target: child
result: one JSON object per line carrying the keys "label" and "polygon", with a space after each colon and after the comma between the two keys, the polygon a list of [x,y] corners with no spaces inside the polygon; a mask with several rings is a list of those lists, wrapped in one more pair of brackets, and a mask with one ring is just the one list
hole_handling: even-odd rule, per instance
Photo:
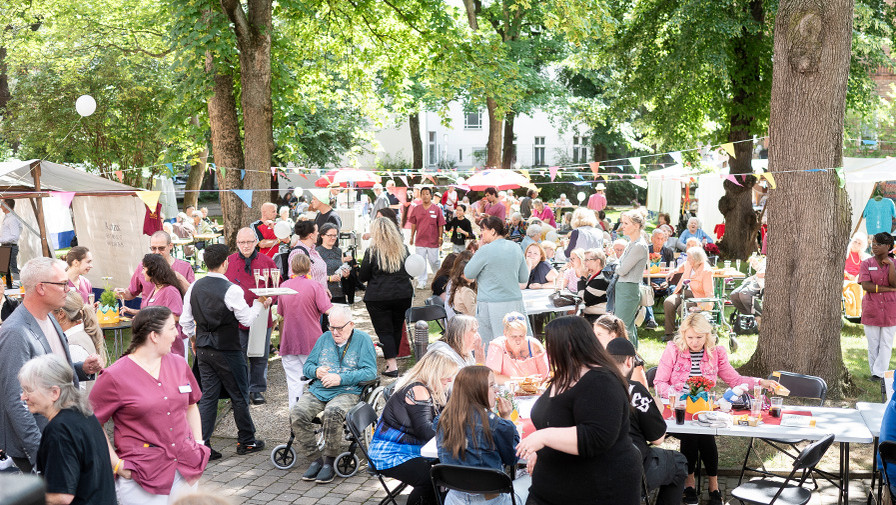
{"label": "child", "polygon": [[453,253],[459,253],[465,250],[467,240],[474,238],[470,221],[465,216],[467,209],[466,204],[458,204],[453,218],[447,223],[446,232],[451,231],[451,236],[450,240],[453,246]]}

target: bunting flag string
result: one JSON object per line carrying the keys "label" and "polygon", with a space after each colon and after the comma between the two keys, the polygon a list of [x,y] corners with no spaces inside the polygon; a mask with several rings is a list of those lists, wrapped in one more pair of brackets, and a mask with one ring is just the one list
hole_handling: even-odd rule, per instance
{"label": "bunting flag string", "polygon": [[116,170],[114,173],[119,180],[119,182],[123,183],[124,178],[124,174],[122,170]]}
{"label": "bunting flag string", "polygon": [[58,199],[62,203],[63,207],[68,208],[70,205],[74,196],[75,196],[75,192],[70,192],[52,191],[48,193],[53,197]]}
{"label": "bunting flag string", "polygon": [[557,166],[550,166],[549,169],[550,179],[552,183],[555,180],[559,167]]}
{"label": "bunting flag string", "polygon": [[149,191],[145,190],[143,191],[137,191],[136,194],[144,203],[148,208],[154,211],[155,210],[160,197],[161,193],[160,191]]}
{"label": "bunting flag string", "polygon": [[231,189],[231,191],[239,197],[244,203],[246,205],[250,208],[252,208],[252,196],[253,190],[239,189]]}
{"label": "bunting flag string", "polygon": [[628,158],[629,163],[631,164],[634,169],[635,173],[640,173],[641,158],[639,157],[635,157],[633,158]]}
{"label": "bunting flag string", "polygon": [[721,146],[732,158],[736,158],[734,146],[733,142],[729,142],[721,145]]}

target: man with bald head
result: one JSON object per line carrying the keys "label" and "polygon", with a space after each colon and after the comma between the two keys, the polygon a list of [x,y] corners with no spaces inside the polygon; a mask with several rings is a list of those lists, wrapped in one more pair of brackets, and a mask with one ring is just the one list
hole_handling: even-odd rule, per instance
{"label": "man with bald head", "polygon": [[[259,242],[255,233],[252,229],[247,227],[239,230],[237,234],[237,245],[238,251],[228,257],[228,266],[225,272],[225,277],[231,282],[242,288],[245,301],[250,307],[258,297],[249,290],[256,287],[254,275],[254,270],[277,270],[274,260],[258,251]],[[253,404],[264,404],[265,400],[262,393],[266,391],[267,383],[267,370],[271,333],[273,324],[271,314],[267,315],[267,324],[266,339],[263,356],[249,358],[249,398]],[[247,350],[249,333],[249,328],[241,323],[239,327],[239,337],[244,356]]]}
{"label": "man with bald head", "polygon": [[261,253],[271,258],[278,252],[280,243],[274,232],[274,225],[277,214],[277,206],[271,202],[265,202],[261,208],[261,219],[254,222],[250,225],[258,241],[258,246]]}
{"label": "man with bald head", "polygon": [[[184,291],[195,281],[195,275],[190,263],[173,257],[171,253],[173,246],[170,235],[164,231],[157,231],[150,238],[150,253],[161,255],[173,269]],[[125,300],[131,300],[138,296],[145,297],[150,296],[156,287],[144,279],[142,261],[136,268],[132,276],[128,288],[116,288],[115,293]]]}

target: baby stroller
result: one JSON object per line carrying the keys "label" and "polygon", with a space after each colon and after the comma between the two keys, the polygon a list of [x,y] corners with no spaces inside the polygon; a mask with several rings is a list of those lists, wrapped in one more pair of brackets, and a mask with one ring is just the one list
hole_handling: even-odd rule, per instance
{"label": "baby stroller", "polygon": [[[342,478],[350,477],[356,474],[360,465],[360,460],[356,453],[358,449],[358,441],[352,437],[347,425],[343,424],[345,439],[350,442],[348,449],[337,456],[334,463],[335,474]],[[271,461],[278,469],[287,470],[294,466],[296,459],[296,452],[293,446],[295,436],[290,424],[290,437],[286,443],[276,446],[271,453]],[[385,405],[386,400],[385,389],[378,378],[373,380],[362,383],[361,402],[369,403],[376,410],[377,414],[381,413]],[[313,421],[316,426],[315,433],[317,437],[318,447],[322,450],[324,444],[322,424],[320,413]]]}

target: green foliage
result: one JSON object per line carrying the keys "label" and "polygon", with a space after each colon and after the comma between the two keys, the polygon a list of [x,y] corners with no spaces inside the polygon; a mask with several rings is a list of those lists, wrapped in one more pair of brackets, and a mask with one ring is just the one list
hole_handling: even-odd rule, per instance
{"label": "green foliage", "polygon": [[105,289],[102,293],[100,297],[100,306],[113,308],[117,306],[118,301],[114,293],[111,289]]}

